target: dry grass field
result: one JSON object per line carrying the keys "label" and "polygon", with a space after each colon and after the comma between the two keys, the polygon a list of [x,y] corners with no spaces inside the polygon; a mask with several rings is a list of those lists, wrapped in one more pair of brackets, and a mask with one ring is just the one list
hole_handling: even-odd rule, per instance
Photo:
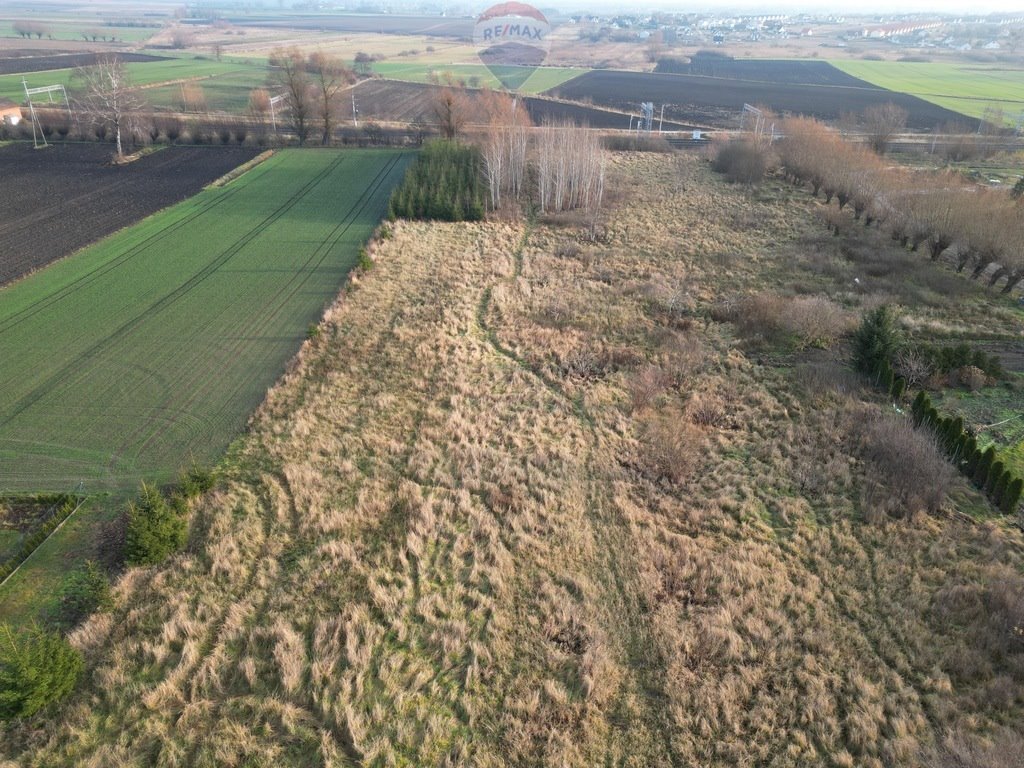
{"label": "dry grass field", "polygon": [[622,155],[611,158],[612,203],[603,219],[478,224],[398,223],[373,249],[376,268],[354,280],[232,451],[222,483],[195,509],[189,550],[162,568],[129,571],[118,584],[116,610],[94,617],[71,636],[87,657],[87,680],[56,716],[0,731],[0,754],[14,765],[145,766],[503,766],[830,766],[1001,765],[1020,750],[1024,649],[1019,626],[1023,596],[1021,536],[998,518],[978,523],[963,513],[984,504],[959,478],[937,514],[892,518],[879,509],[896,490],[870,465],[860,444],[888,407],[836,362],[845,354],[836,342],[866,308],[888,298],[907,306],[908,321],[940,334],[964,327],[1019,334],[1020,312],[962,279],[880,241],[862,244],[875,260],[867,273],[852,240],[828,236],[808,195],[771,180],[755,192],[723,183],[697,156]]}

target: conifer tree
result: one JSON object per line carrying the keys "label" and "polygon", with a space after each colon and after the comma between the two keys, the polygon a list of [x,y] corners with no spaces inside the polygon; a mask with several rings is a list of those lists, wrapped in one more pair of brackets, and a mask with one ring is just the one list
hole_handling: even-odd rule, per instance
{"label": "conifer tree", "polygon": [[995,447],[989,446],[983,453],[977,465],[973,479],[978,487],[984,488],[989,474],[990,469],[995,459]]}
{"label": "conifer tree", "polygon": [[1009,482],[1000,503],[1000,510],[1007,514],[1011,514],[1016,511],[1021,499],[1024,494],[1024,478],[1017,477]]}
{"label": "conifer tree", "polygon": [[0,719],[8,719],[30,717],[51,703],[61,699],[72,691],[83,669],[83,661],[79,652],[73,648],[58,634],[34,626],[16,634],[9,625],[0,625]]}
{"label": "conifer tree", "polygon": [[183,546],[187,536],[187,523],[167,502],[158,489],[151,485],[143,483],[139,499],[129,503],[125,548],[125,560],[128,565],[150,565],[158,563]]}
{"label": "conifer tree", "polygon": [[992,498],[996,486],[1000,479],[1005,469],[1004,464],[1001,460],[996,460],[990,467],[985,483],[983,487],[987,494]]}

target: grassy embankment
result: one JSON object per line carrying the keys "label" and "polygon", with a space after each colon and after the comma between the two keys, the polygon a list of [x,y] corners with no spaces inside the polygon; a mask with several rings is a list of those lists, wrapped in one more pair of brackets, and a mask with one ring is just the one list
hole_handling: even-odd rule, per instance
{"label": "grassy embankment", "polygon": [[[942,514],[868,523],[881,489],[861,450],[861,428],[892,409],[845,367],[839,338],[866,308],[885,300],[902,304],[905,325],[936,337],[980,332],[1019,336],[1021,312],[1009,303],[862,228],[836,239],[826,234],[806,193],[775,183],[753,192],[723,184],[695,157],[617,156],[611,172],[615,205],[597,242],[580,241],[580,224],[400,224],[375,251],[376,266],[331,310],[297,366],[270,394],[225,467],[226,477],[195,514],[190,550],[162,568],[129,572],[118,585],[115,612],[97,616],[72,636],[91,666],[82,691],[42,728],[4,730],[3,751],[29,761],[203,764],[462,765],[912,765],[950,730],[1002,739],[1000,727],[1021,721],[1022,648],[1000,621],[1006,601],[1021,591],[1021,538],[957,478]],[[743,323],[737,306],[761,307],[768,323]],[[955,513],[978,504],[990,521],[982,526]]]}

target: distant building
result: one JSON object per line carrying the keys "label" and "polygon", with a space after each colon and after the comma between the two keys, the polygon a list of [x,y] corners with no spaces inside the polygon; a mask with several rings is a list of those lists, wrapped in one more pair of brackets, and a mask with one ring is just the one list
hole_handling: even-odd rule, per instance
{"label": "distant building", "polygon": [[21,107],[13,101],[4,98],[0,98],[0,122],[14,126],[19,124],[22,119]]}

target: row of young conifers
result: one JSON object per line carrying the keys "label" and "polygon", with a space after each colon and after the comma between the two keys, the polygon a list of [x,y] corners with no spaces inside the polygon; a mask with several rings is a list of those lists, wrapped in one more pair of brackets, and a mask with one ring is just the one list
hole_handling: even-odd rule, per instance
{"label": "row of young conifers", "polygon": [[961,175],[949,172],[914,170],[892,165],[866,147],[847,142],[836,131],[813,119],[798,118],[785,121],[783,128],[785,138],[775,146],[784,171],[793,181],[810,186],[814,195],[823,194],[828,204],[835,200],[840,210],[850,206],[855,219],[886,228],[895,240],[917,252],[923,245],[934,261],[951,250],[958,272],[970,268],[973,279],[987,277],[990,286],[1001,284],[1007,294],[1024,279],[1024,200],[1016,190],[1010,194],[969,183]]}

